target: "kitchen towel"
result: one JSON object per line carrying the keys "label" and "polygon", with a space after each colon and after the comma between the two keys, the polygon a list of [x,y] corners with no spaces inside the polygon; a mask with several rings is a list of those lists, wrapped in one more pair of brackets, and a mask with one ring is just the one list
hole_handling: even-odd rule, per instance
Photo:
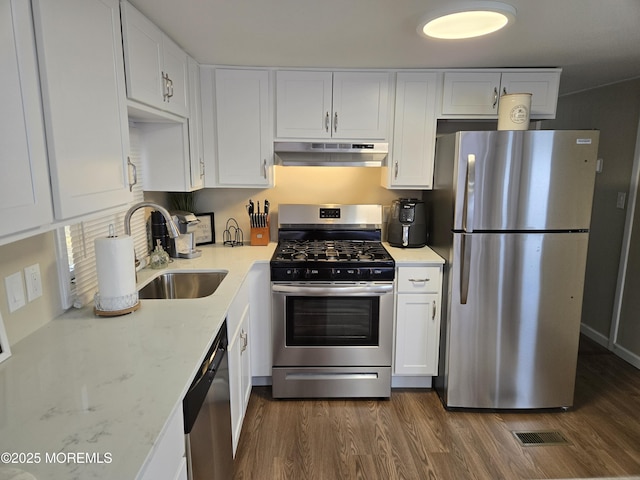
{"label": "kitchen towel", "polygon": [[113,311],[124,310],[135,306],[138,302],[138,294],[136,287],[135,258],[133,240],[129,235],[117,236],[95,239],[95,252],[98,283],[98,294],[96,298],[96,309],[103,311]]}

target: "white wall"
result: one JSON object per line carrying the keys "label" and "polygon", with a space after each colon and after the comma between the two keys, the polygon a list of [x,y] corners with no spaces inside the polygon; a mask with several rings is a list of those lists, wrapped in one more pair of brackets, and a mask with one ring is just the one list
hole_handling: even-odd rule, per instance
{"label": "white wall", "polygon": [[[274,242],[277,238],[277,213],[279,204],[288,203],[301,203],[380,204],[388,206],[395,199],[401,197],[421,198],[421,191],[397,190],[388,190],[380,186],[381,169],[374,167],[288,167],[276,166],[276,187],[269,189],[205,189],[197,192],[196,197],[197,213],[213,212],[215,216],[215,228],[216,242],[221,243],[226,223],[229,218],[235,218],[244,234],[244,240],[248,243],[250,236],[249,221],[245,206],[251,197],[256,204],[259,200],[262,210],[265,198],[269,200],[273,214],[271,218],[271,238]],[[146,192],[145,197],[169,207],[165,194],[154,192]]]}
{"label": "white wall", "polygon": [[[0,276],[2,280],[0,288],[0,312],[4,321],[10,345],[13,345],[63,312],[61,304],[59,283],[56,264],[54,232],[48,232],[0,247]],[[24,268],[37,263],[39,265],[43,290],[43,295],[12,313],[9,312],[4,281],[5,277],[20,271],[24,279]]]}
{"label": "white wall", "polygon": [[[544,122],[544,129],[600,129],[599,157],[603,159],[603,172],[597,175],[595,188],[582,317],[583,331],[603,345],[608,345],[613,311],[621,249],[627,211],[616,208],[617,194],[623,192],[629,196],[630,182],[636,146],[636,139],[640,117],[640,79],[634,80],[562,97],[558,100],[558,111],[556,120]],[[633,342],[640,348],[640,337]],[[635,313],[636,324],[640,315]],[[633,335],[640,334],[636,328]]]}

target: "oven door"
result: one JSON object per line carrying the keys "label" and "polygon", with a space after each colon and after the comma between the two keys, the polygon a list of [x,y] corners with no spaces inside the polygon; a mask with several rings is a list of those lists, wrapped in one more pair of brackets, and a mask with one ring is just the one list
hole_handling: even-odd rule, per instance
{"label": "oven door", "polygon": [[340,366],[390,366],[392,355],[393,323],[393,282],[330,282],[302,282],[282,283],[272,282],[273,330],[273,354],[274,366]]}

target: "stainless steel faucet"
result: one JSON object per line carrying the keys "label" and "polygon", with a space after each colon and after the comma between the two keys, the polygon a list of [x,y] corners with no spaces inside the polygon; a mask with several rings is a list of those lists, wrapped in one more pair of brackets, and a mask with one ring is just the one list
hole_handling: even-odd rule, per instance
{"label": "stainless steel faucet", "polygon": [[131,234],[131,218],[134,212],[141,208],[147,207],[153,208],[161,213],[165,219],[167,225],[169,236],[172,238],[179,238],[180,233],[168,210],[167,210],[162,206],[152,202],[144,201],[133,205],[126,213],[124,219],[124,228],[126,236]]}

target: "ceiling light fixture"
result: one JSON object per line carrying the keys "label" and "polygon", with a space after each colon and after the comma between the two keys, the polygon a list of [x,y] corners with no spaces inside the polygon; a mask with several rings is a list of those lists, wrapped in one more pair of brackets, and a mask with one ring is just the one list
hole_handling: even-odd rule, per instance
{"label": "ceiling light fixture", "polygon": [[499,30],[515,20],[516,9],[510,5],[503,3],[491,1],[476,1],[457,4],[444,10],[436,11],[424,17],[418,27],[418,32],[422,35],[442,39],[462,39],[482,36]]}

